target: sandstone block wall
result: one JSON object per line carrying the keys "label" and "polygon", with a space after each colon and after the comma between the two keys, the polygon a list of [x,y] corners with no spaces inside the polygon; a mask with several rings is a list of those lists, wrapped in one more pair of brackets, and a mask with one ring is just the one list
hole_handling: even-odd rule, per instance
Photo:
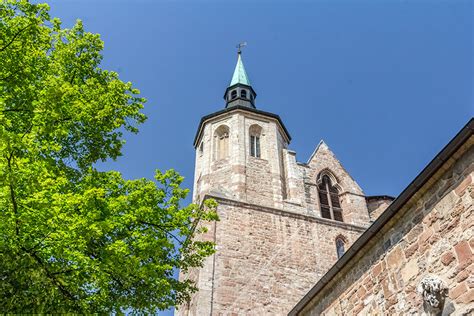
{"label": "sandstone block wall", "polygon": [[[203,124],[197,142],[194,193],[194,202],[199,203],[207,196],[216,198],[219,203],[218,212],[221,220],[210,228],[206,238],[217,243],[217,253],[206,261],[203,268],[191,271],[186,275],[181,274],[180,279],[188,278],[194,281],[199,289],[189,303],[177,310],[177,315],[284,315],[337,260],[335,239],[342,236],[347,250],[354,240],[368,227],[370,220],[366,201],[363,191],[347,172],[326,144],[321,143],[307,164],[298,163],[294,152],[287,149],[289,138],[276,118],[257,113],[238,109],[211,118]],[[344,221],[340,222],[322,218],[317,187],[321,172],[328,172],[338,185]],[[229,129],[229,154],[223,159],[216,159],[216,148],[215,133],[223,124]],[[250,131],[256,124],[260,131],[261,157],[252,157],[249,152]]]}
{"label": "sandstone block wall", "polygon": [[366,198],[368,210],[369,212],[371,221],[375,221],[391,203],[394,199],[395,198],[385,197],[387,196],[384,196],[380,197],[370,197]]}
{"label": "sandstone block wall", "polygon": [[[296,153],[287,149],[288,141],[277,122],[273,119],[252,113],[237,111],[221,117],[215,117],[204,126],[196,151],[194,201],[199,203],[206,194],[211,194],[264,206],[279,208],[291,212],[321,217],[317,185],[317,178],[322,171],[327,171],[333,175],[335,180],[340,187],[340,200],[343,211],[344,222],[361,226],[367,226],[370,221],[368,208],[363,191],[347,172],[334,154],[325,143],[321,142],[308,163],[304,164],[296,162]],[[215,130],[223,125],[229,127],[229,155],[225,159],[215,160]],[[256,158],[249,155],[249,130],[254,124],[262,127],[261,144],[261,158]]]}
{"label": "sandstone block wall", "polygon": [[473,179],[474,159],[473,136],[464,148],[463,156],[455,155],[384,227],[362,248],[358,257],[354,257],[312,300],[299,315],[402,315],[422,313],[423,299],[415,290],[425,276],[436,276],[446,284],[448,289],[444,313],[456,315],[472,315],[474,311],[474,209],[473,205],[474,191]]}
{"label": "sandstone block wall", "polygon": [[221,219],[209,231],[207,237],[217,243],[217,253],[206,261],[205,266],[197,272],[193,272],[188,276],[196,281],[200,290],[193,298],[188,305],[182,306],[177,310],[177,315],[286,315],[297,302],[337,259],[335,238],[342,235],[348,242],[348,247],[365,229],[332,221],[297,215],[263,207],[226,200],[219,200],[218,212]]}
{"label": "sandstone block wall", "polygon": [[[288,145],[276,120],[252,113],[241,111],[235,111],[220,117],[215,117],[204,126],[196,151],[194,196],[194,201],[198,202],[207,194],[219,195],[223,197],[237,199],[271,207],[281,207],[285,194],[284,172],[281,151]],[[216,160],[216,153],[215,130],[223,125],[229,128],[229,152],[225,159]],[[252,157],[249,152],[250,128],[255,125],[259,126],[262,132],[260,136],[261,158]]]}
{"label": "sandstone block wall", "polygon": [[364,193],[360,187],[345,169],[325,143],[321,142],[308,163],[299,165],[303,178],[303,183],[305,195],[305,202],[307,210],[316,216],[320,216],[320,206],[318,192],[317,179],[321,172],[326,171],[333,175],[340,189],[340,201],[343,212],[344,222],[363,226],[367,226],[370,221]]}

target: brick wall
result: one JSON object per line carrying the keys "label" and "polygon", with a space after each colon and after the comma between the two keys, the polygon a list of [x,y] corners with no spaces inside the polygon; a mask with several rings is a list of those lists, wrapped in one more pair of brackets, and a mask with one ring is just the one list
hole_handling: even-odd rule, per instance
{"label": "brick wall", "polygon": [[473,260],[474,244],[474,210],[473,206],[474,188],[473,181],[474,159],[473,137],[412,198],[359,252],[304,308],[300,315],[367,315],[418,314],[422,312],[423,299],[416,291],[416,287],[425,276],[432,275],[438,277],[447,285],[448,291],[445,306],[445,312],[452,312],[456,315],[465,315],[474,313],[474,264]]}

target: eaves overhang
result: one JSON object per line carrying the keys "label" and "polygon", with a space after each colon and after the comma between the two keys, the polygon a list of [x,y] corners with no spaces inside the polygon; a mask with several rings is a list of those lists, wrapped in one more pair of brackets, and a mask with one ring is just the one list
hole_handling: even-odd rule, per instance
{"label": "eaves overhang", "polygon": [[193,146],[196,148],[201,135],[204,124],[208,121],[216,117],[236,111],[244,111],[268,117],[277,120],[278,124],[279,124],[288,140],[288,144],[291,140],[291,136],[283,123],[281,119],[278,115],[268,112],[248,107],[244,106],[231,106],[233,107],[226,108],[222,110],[212,113],[201,118],[196,135],[193,142]]}

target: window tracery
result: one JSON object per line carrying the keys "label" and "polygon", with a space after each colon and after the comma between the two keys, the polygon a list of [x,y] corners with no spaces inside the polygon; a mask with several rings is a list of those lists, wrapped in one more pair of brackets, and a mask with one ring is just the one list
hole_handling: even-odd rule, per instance
{"label": "window tracery", "polygon": [[322,177],[321,181],[318,186],[318,191],[319,199],[321,210],[321,217],[331,219],[338,221],[343,221],[343,216],[339,198],[339,191],[336,185],[333,185],[331,180],[329,176],[325,174]]}

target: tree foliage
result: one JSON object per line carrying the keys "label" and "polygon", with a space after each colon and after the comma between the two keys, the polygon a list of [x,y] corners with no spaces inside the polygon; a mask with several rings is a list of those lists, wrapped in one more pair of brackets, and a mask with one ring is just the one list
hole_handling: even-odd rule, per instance
{"label": "tree foliage", "polygon": [[173,278],[173,270],[177,268],[184,270],[201,265],[204,258],[214,252],[214,244],[192,238],[203,230],[196,229],[198,221],[216,221],[215,202],[210,201],[200,208],[195,204],[180,208],[180,201],[186,197],[188,190],[179,188],[183,178],[174,171],[156,172],[155,181],[144,179],[126,180],[117,172],[101,172],[94,168],[94,162],[119,157],[123,143],[122,131],[137,132],[137,126],[147,118],[141,111],[144,101],[132,84],[121,81],[116,73],[100,69],[102,44],[99,35],[86,32],[80,20],[70,29],[61,28],[60,20],[50,18],[48,5],[21,1],[3,0],[0,4],[0,311],[5,312],[119,312],[129,309],[139,312],[154,312],[180,303],[196,290],[190,281],[178,281]]}

